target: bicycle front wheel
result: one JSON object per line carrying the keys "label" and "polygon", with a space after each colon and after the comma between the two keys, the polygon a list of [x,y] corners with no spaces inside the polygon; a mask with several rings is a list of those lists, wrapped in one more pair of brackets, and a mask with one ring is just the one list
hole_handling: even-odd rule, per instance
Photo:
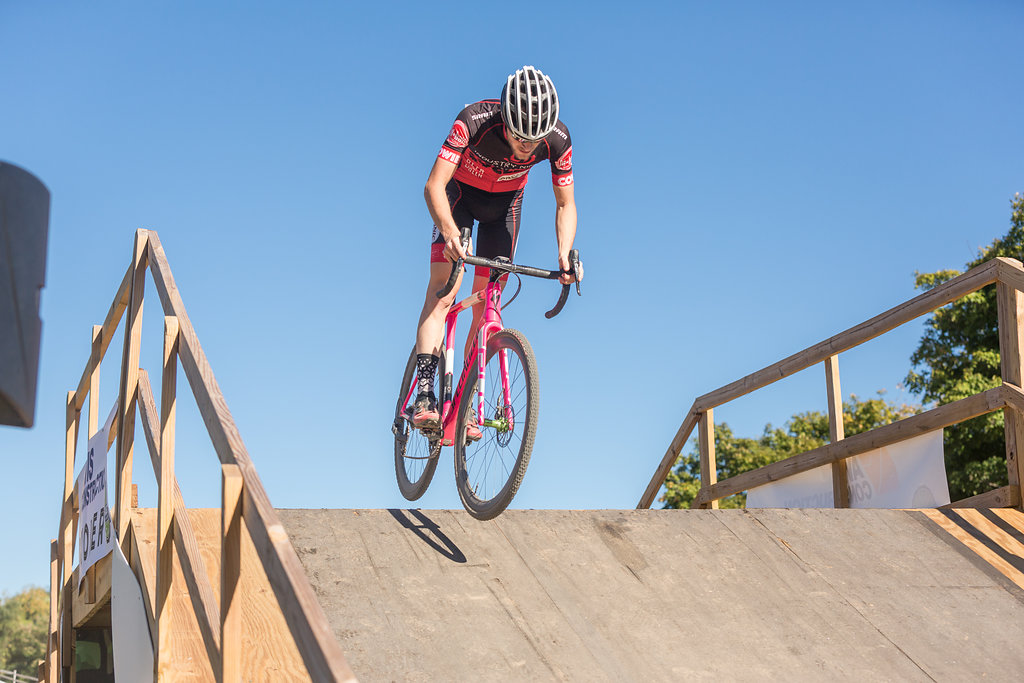
{"label": "bicycle front wheel", "polygon": [[[464,506],[471,515],[480,520],[492,519],[506,509],[516,493],[525,474],[534,443],[539,409],[538,371],[534,354],[524,335],[517,330],[507,329],[493,335],[487,342],[485,373],[484,422],[479,425],[483,437],[477,442],[467,441],[465,434],[468,418],[477,408],[477,388],[479,380],[479,368],[475,368],[460,400],[455,442],[455,468],[457,487]],[[503,378],[507,375],[508,389],[506,394]],[[508,374],[502,372],[504,363]]]}
{"label": "bicycle front wheel", "polygon": [[406,409],[405,401],[416,378],[416,352],[414,347],[409,359],[403,376],[392,428],[395,439],[395,465],[398,484],[402,494],[408,501],[414,501],[421,497],[429,485],[436,468],[442,444],[440,431],[426,432],[415,429],[411,423],[411,416]]}

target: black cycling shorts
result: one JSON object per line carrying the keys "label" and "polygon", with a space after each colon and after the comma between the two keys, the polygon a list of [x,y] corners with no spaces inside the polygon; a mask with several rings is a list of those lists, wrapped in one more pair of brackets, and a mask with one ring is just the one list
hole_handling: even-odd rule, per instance
{"label": "black cycling shorts", "polygon": [[[475,221],[479,225],[473,243],[475,255],[486,258],[505,257],[513,259],[521,221],[521,212],[523,197],[523,189],[510,192],[495,193],[485,191],[452,179],[445,188],[453,217],[457,226],[472,228]],[[430,262],[447,262],[443,254],[444,240],[438,228],[434,225]],[[487,277],[489,269],[477,267],[476,277]]]}

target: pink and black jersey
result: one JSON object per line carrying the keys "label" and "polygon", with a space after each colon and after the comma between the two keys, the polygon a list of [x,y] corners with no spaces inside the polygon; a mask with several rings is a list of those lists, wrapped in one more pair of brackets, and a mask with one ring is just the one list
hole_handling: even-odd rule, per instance
{"label": "pink and black jersey", "polygon": [[455,180],[488,192],[507,192],[522,189],[527,184],[527,175],[531,167],[549,158],[553,183],[558,186],[569,186],[573,184],[571,139],[567,128],[562,121],[558,121],[555,128],[541,142],[528,160],[521,161],[514,158],[512,150],[504,136],[499,99],[479,101],[464,108],[457,117],[449,134],[442,146],[438,156],[457,165],[454,175]]}

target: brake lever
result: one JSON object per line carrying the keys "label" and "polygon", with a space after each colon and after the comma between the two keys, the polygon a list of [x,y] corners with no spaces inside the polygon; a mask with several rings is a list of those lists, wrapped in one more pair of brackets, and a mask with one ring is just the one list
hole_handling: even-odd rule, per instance
{"label": "brake lever", "polygon": [[581,297],[581,284],[580,282],[582,274],[582,263],[579,256],[579,250],[573,249],[569,253],[570,267],[575,280],[577,295]]}

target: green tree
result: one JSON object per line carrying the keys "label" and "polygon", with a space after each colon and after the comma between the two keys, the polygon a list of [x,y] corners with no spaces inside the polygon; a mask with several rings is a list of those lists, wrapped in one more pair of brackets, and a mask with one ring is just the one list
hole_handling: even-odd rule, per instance
{"label": "green tree", "polygon": [[31,588],[9,598],[0,598],[0,669],[11,670],[35,675],[39,661],[45,657],[45,651],[49,617],[49,597],[46,591],[40,588]]}
{"label": "green tree", "polygon": [[[715,425],[715,450],[719,481],[769,464],[823,445],[829,442],[829,429],[828,414],[816,411],[795,414],[782,428],[765,427],[762,436],[756,439],[736,437],[726,422]],[[849,401],[843,404],[844,431],[847,436],[866,431],[904,418],[919,412],[920,407],[889,403],[881,397],[862,401],[852,394]],[[700,485],[699,438],[689,453],[680,456],[673,471],[669,474],[661,500],[666,508],[689,508],[697,495]],[[742,508],[745,504],[747,494],[741,493],[718,501],[721,508]]]}
{"label": "green tree", "polygon": [[[928,404],[946,404],[1001,384],[996,293],[995,286],[990,286],[935,311],[925,322],[925,332],[911,358],[913,366],[905,381],[908,388]],[[995,412],[945,429],[944,448],[951,499],[956,500],[985,492],[1007,483],[1002,412]],[[1011,201],[1011,226],[1009,232],[979,251],[978,257],[966,264],[965,271],[996,257],[1009,257],[1024,261],[1024,197],[1018,193]],[[915,288],[928,290],[961,274],[958,270],[942,270],[934,273],[915,273]]]}

